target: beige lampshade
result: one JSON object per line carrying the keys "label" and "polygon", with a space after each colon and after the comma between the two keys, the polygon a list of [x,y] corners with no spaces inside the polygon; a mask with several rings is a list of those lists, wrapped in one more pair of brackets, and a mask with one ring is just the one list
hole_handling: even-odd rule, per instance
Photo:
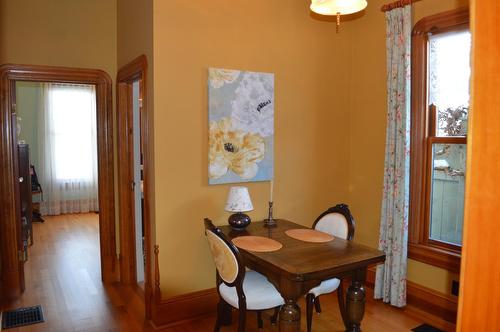
{"label": "beige lampshade", "polygon": [[367,0],[312,0],[310,8],[313,12],[323,15],[338,15],[336,14],[344,15],[351,14],[363,10],[367,5]]}
{"label": "beige lampshade", "polygon": [[231,212],[244,212],[253,210],[253,207],[247,187],[240,186],[236,186],[230,188],[230,189],[225,207],[225,210]]}

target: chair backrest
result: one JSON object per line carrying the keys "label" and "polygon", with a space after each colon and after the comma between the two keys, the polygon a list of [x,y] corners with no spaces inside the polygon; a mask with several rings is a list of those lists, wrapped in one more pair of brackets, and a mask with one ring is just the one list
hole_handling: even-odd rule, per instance
{"label": "chair backrest", "polygon": [[332,235],[338,237],[348,240],[352,240],[354,236],[355,224],[354,220],[350,211],[346,204],[339,204],[335,206],[328,209],[324,212],[317,218],[313,224],[312,228]]}
{"label": "chair backrest", "polygon": [[215,227],[210,219],[206,218],[204,219],[205,226],[205,233],[209,246],[217,271],[218,276],[226,285],[230,286],[241,285],[245,274],[245,269],[238,250],[234,245],[222,232],[219,228]]}

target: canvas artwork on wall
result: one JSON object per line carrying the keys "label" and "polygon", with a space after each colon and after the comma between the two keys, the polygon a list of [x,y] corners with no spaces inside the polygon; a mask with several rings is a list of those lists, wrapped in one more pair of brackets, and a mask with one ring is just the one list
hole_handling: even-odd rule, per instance
{"label": "canvas artwork on wall", "polygon": [[208,172],[209,184],[215,184],[262,181],[271,180],[273,176],[274,156],[274,74],[213,68],[209,68],[208,79],[209,113],[209,159]]}

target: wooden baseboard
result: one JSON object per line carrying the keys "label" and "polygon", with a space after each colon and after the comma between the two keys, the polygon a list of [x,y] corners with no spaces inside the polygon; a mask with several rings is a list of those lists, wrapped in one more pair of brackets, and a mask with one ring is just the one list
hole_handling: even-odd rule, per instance
{"label": "wooden baseboard", "polygon": [[[458,300],[456,297],[450,296],[420,285],[410,281],[407,281],[407,304],[408,310],[421,311],[443,319],[444,320],[455,325],[457,316]],[[375,281],[375,268],[368,268],[367,275],[366,285],[373,288]]]}
{"label": "wooden baseboard", "polygon": [[204,316],[208,314],[213,314],[216,310],[219,297],[216,288],[212,288],[174,297],[170,299],[161,301],[153,304],[152,313],[152,323],[155,328],[162,328],[175,325]]}

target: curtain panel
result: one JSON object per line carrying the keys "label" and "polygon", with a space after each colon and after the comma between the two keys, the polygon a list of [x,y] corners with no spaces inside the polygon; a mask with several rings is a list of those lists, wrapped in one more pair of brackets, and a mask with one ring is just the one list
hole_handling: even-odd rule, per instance
{"label": "curtain panel", "polygon": [[38,132],[39,166],[39,180],[43,190],[43,200],[40,205],[41,215],[56,215],[68,213],[81,213],[93,211],[98,211],[98,179],[97,156],[96,105],[96,96],[95,85],[84,85],[49,83],[43,83],[41,97],[41,111]]}
{"label": "curtain panel", "polygon": [[383,196],[380,228],[379,249],[386,253],[386,262],[377,267],[375,289],[375,298],[399,307],[406,305],[407,246],[408,242],[409,178],[410,152],[410,91],[411,77],[410,73],[411,63],[410,55],[411,43],[411,5],[386,12],[387,81],[387,103],[388,101]]}

